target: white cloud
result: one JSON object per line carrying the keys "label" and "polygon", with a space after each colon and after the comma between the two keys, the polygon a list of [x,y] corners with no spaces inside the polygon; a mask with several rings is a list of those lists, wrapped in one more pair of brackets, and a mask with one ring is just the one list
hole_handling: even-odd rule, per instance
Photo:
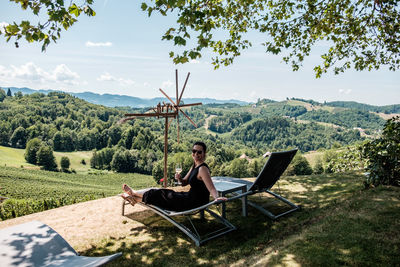
{"label": "white cloud", "polygon": [[5,32],[4,26],[5,27],[9,25],[9,24],[5,22],[0,22],[0,32],[4,34]]}
{"label": "white cloud", "polygon": [[347,95],[351,93],[353,91],[350,89],[339,89],[339,93],[342,94],[346,94]]}
{"label": "white cloud", "polygon": [[32,62],[29,62],[23,65],[19,66],[10,65],[12,66],[9,68],[0,65],[0,80],[5,81],[12,83],[25,82],[38,84],[37,83],[45,84],[46,83],[67,84],[74,85],[78,84],[79,79],[79,75],[75,72],[72,71],[64,64],[57,65],[54,70],[46,71],[41,68],[37,66]]}
{"label": "white cloud", "polygon": [[127,86],[135,84],[135,81],[134,81],[130,79],[120,79],[119,82],[122,86],[123,85]]}
{"label": "white cloud", "polygon": [[190,64],[199,64],[200,62],[200,61],[193,59],[191,61],[190,59]]}
{"label": "white cloud", "polygon": [[135,83],[133,80],[129,79],[120,78],[113,76],[107,72],[106,72],[103,74],[98,78],[96,79],[99,81],[116,82],[120,84],[120,85],[127,86],[135,84]]}
{"label": "white cloud", "polygon": [[85,43],[86,47],[111,47],[112,45],[112,43],[110,42],[99,42],[95,43],[90,41],[88,41]]}
{"label": "white cloud", "polygon": [[18,67],[12,65],[11,68],[12,68],[11,73],[11,77],[23,80],[30,81],[35,81],[42,82],[51,80],[51,74],[47,72],[42,69],[31,62],[29,62],[24,65],[22,65]]}
{"label": "white cloud", "polygon": [[96,79],[99,81],[111,81],[113,82],[117,81],[117,78],[116,78],[108,73],[107,72],[103,74],[98,78]]}
{"label": "white cloud", "polygon": [[145,87],[150,87],[150,84],[148,82],[144,82],[143,85]]}
{"label": "white cloud", "polygon": [[75,82],[79,79],[79,75],[76,73],[71,71],[65,64],[60,64],[62,65],[58,65],[53,72],[53,76],[56,82],[59,82],[69,84],[77,84],[77,82]]}
{"label": "white cloud", "polygon": [[167,81],[162,82],[161,88],[168,88],[173,86],[173,83],[169,80]]}

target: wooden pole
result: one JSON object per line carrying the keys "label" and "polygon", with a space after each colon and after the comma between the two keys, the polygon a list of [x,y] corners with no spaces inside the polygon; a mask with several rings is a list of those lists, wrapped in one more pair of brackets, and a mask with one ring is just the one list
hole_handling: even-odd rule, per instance
{"label": "wooden pole", "polygon": [[[179,105],[178,92],[178,71],[176,68],[176,104]],[[178,114],[177,119],[176,117],[177,121],[177,142],[179,145],[179,112],[180,111],[176,110]]]}
{"label": "wooden pole", "polygon": [[165,117],[165,128],[164,145],[164,188],[167,187],[167,166],[168,148],[168,117]]}

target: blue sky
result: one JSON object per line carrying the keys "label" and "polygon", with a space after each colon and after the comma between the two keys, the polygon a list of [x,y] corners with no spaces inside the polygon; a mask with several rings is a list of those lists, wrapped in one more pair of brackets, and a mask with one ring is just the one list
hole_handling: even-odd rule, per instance
{"label": "blue sky", "polygon": [[[28,87],[35,89],[52,89],[70,92],[91,92],[127,95],[145,98],[150,98],[162,96],[157,88],[162,88],[173,97],[175,93],[175,69],[179,70],[179,83],[181,88],[187,73],[191,73],[184,97],[206,97],[220,99],[237,99],[247,101],[255,101],[259,98],[266,98],[280,101],[290,97],[294,97],[322,101],[354,101],[376,105],[400,104],[400,73],[389,71],[384,66],[381,70],[358,72],[351,70],[339,75],[327,74],[316,80],[312,68],[320,62],[318,51],[324,47],[317,47],[315,52],[307,59],[300,71],[292,72],[291,67],[283,63],[280,57],[266,54],[260,44],[262,40],[259,35],[253,35],[253,47],[236,59],[233,65],[215,70],[210,63],[212,55],[206,52],[201,59],[182,65],[174,65],[168,55],[169,51],[176,49],[171,42],[161,41],[161,36],[168,27],[174,23],[173,17],[153,16],[149,18],[140,9],[140,1],[124,0],[95,0],[96,16],[91,18],[81,16],[76,24],[67,31],[63,32],[61,38],[56,44],[52,43],[43,54],[39,44],[29,44],[21,39],[18,50],[12,41],[8,43],[0,36],[0,86]],[[23,19],[37,20],[26,11],[22,11],[19,6],[6,0],[1,0],[0,5],[0,25]]]}

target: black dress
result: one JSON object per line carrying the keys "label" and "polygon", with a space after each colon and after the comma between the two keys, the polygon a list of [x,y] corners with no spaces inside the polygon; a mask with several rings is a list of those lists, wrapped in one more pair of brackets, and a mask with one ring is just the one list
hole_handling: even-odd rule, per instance
{"label": "black dress", "polygon": [[167,210],[176,211],[180,211],[189,210],[203,205],[209,202],[209,198],[210,194],[204,182],[198,179],[197,179],[199,168],[202,166],[209,168],[206,163],[202,163],[197,167],[192,169],[188,181],[190,185],[190,190],[187,192],[176,192],[172,190],[168,189],[152,189],[148,191],[143,194],[143,203],[149,204],[157,206]]}

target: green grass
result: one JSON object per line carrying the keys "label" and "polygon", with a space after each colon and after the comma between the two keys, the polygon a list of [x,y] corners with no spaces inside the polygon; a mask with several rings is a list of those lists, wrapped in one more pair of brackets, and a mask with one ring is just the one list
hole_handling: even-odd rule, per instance
{"label": "green grass", "polygon": [[79,174],[56,172],[51,172],[39,170],[29,170],[21,168],[6,167],[0,166],[0,195],[7,198],[0,207],[0,219],[7,219],[25,215],[36,212],[84,201],[116,195],[121,192],[121,184],[128,183],[133,185],[137,188],[145,188],[157,185],[150,175],[132,174],[120,174],[108,172],[96,172],[93,174]]}
{"label": "green grass", "polygon": [[[60,163],[61,157],[65,156],[69,158],[70,162],[70,169],[72,169],[76,171],[77,172],[87,172],[90,168],[90,159],[92,156],[93,152],[91,151],[77,151],[75,152],[54,152],[58,166],[60,166]],[[81,163],[82,159],[85,160],[86,164]]]}
{"label": "green grass", "polygon": [[[1,166],[19,167],[23,166],[24,168],[33,169],[39,169],[39,166],[34,165],[26,162],[24,157],[25,149],[20,149],[0,146],[0,158]],[[75,152],[54,152],[55,159],[60,168],[60,161],[62,156],[67,156],[70,160],[70,168],[78,172],[87,172],[90,168],[90,159],[92,156],[93,151],[79,151]],[[81,163],[82,159],[85,159],[86,164]]]}
{"label": "green grass", "polygon": [[316,164],[318,160],[318,159],[323,160],[324,155],[325,151],[311,151],[313,152],[308,152],[303,154],[303,155],[307,160],[312,167],[314,167]]}
{"label": "green grass", "polygon": [[0,167],[0,195],[15,199],[26,199],[39,200],[48,197],[67,195],[72,196],[91,195],[102,196],[111,196],[121,192],[121,185],[124,183],[134,184],[138,188],[144,188],[156,185],[154,180],[150,175],[134,174],[131,173],[127,174],[107,172],[99,172],[92,174],[79,174],[56,172],[52,172],[40,170],[27,170],[19,168],[5,167]]}
{"label": "green grass", "polygon": [[22,167],[20,166],[31,168],[36,168],[37,166],[30,164],[26,162],[24,157],[25,149],[19,149],[1,146],[0,147],[0,161],[1,166]]}
{"label": "green grass", "polygon": [[[341,266],[345,265],[358,266],[399,266],[400,262],[400,187],[382,187],[366,190],[362,188],[362,174],[337,174],[333,175],[305,176],[283,178],[276,190],[284,196],[302,206],[302,210],[291,214],[273,222],[253,208],[249,208],[249,216],[245,218],[240,216],[241,202],[228,203],[228,219],[239,228],[236,231],[207,243],[201,247],[197,247],[179,231],[164,219],[150,212],[127,215],[127,220],[139,221],[144,227],[134,227],[123,237],[117,239],[108,237],[92,244],[90,250],[80,250],[82,254],[91,256],[111,254],[118,251],[123,252],[123,256],[106,266],[232,266]],[[253,201],[265,202],[267,198],[252,197]],[[273,210],[279,205],[272,201],[268,206]]]}
{"label": "green grass", "polygon": [[[273,190],[297,204],[301,205],[302,209],[276,221],[272,221],[253,208],[249,207],[249,217],[241,217],[241,201],[227,203],[227,218],[239,228],[233,232],[209,242],[198,248],[182,233],[163,218],[149,211],[127,214],[125,223],[135,225],[125,235],[117,238],[106,236],[99,240],[94,240],[89,249],[76,247],[81,254],[89,256],[106,255],[116,252],[122,252],[124,256],[106,265],[111,266],[248,266],[339,266],[347,265],[356,266],[400,266],[400,193],[400,188],[386,186],[365,190],[362,185],[363,175],[354,173],[332,174],[284,177],[274,186]],[[154,182],[150,176],[131,174],[104,174],[92,175],[56,173],[18,168],[0,167],[0,194],[16,199],[25,198],[27,189],[31,198],[38,199],[54,194],[64,194],[72,197],[81,194],[94,194],[98,197],[114,195],[120,192],[120,184],[127,182],[138,188],[153,186]],[[266,196],[252,196],[251,200],[268,207],[272,211],[282,211],[287,208]],[[204,230],[212,227],[212,221],[202,222],[198,217],[195,221]],[[136,222],[141,222],[141,227]]]}

